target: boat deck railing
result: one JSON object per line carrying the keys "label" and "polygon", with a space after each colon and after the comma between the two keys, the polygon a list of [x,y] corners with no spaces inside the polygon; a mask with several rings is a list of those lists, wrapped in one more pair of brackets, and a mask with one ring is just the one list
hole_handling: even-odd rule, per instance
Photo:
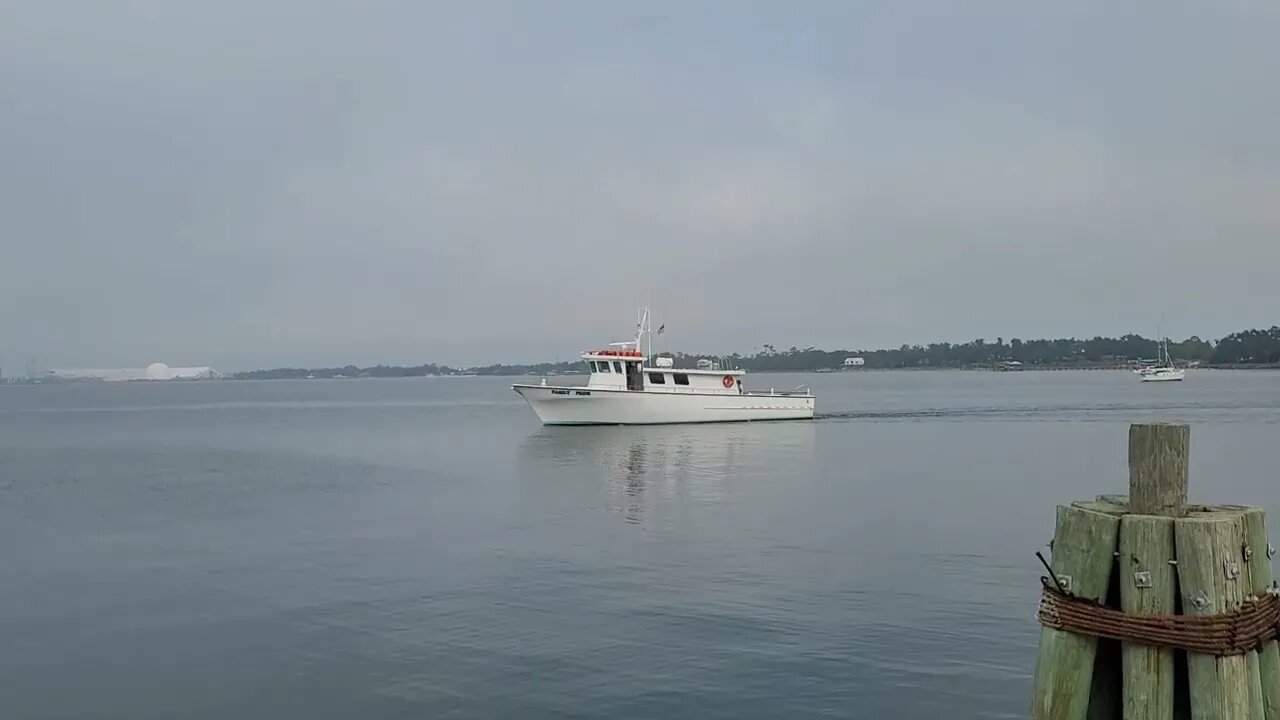
{"label": "boat deck railing", "polygon": [[[677,395],[684,394],[737,396],[741,395],[760,396],[794,396],[803,397],[812,396],[812,392],[806,385],[790,390],[781,390],[772,388],[765,390],[758,389],[752,390],[745,389],[739,393],[736,389],[724,389],[718,388],[657,386],[648,385],[643,392],[658,394],[670,394]],[[593,386],[587,385],[582,389],[594,389]]]}
{"label": "boat deck railing", "polygon": [[808,386],[802,385],[790,390],[777,390],[772,388],[766,391],[762,390],[744,390],[742,395],[765,396],[811,396],[812,393]]}

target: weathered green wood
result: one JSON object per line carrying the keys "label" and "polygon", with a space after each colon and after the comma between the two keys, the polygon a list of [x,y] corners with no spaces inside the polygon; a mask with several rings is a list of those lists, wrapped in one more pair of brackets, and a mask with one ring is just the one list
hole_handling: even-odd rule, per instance
{"label": "weathered green wood", "polygon": [[[1176,580],[1174,566],[1170,563],[1175,559],[1174,536],[1174,519],[1167,517],[1129,514],[1121,518],[1119,534],[1119,583],[1122,609],[1128,614],[1149,615],[1172,615],[1176,608]],[[1126,642],[1123,647],[1123,699],[1125,720],[1172,720],[1174,708],[1174,650]]]}
{"label": "weathered green wood", "polygon": [[[1243,514],[1245,541],[1244,559],[1249,581],[1249,590],[1252,595],[1260,596],[1271,587],[1273,578],[1265,513],[1261,508],[1247,508]],[[1266,720],[1280,720],[1280,644],[1273,640],[1265,643],[1258,654],[1261,696]]]}
{"label": "weathered green wood", "polygon": [[[1175,523],[1175,541],[1178,564],[1177,569],[1183,615],[1215,614],[1238,609],[1247,593],[1240,554],[1243,543],[1243,515],[1237,512],[1222,512],[1178,519]],[[1250,660],[1244,655],[1219,657],[1198,653],[1189,653],[1187,658],[1192,718],[1196,720],[1264,720],[1259,694],[1251,690],[1250,683],[1258,683],[1257,674],[1250,675]]]}
{"label": "weathered green wood", "polygon": [[1129,511],[1140,514],[1181,517],[1185,510],[1188,487],[1189,426],[1181,423],[1131,424],[1129,435]]}
{"label": "weathered green wood", "polygon": [[1129,505],[1129,496],[1126,494],[1101,494],[1096,497],[1097,501],[1125,507],[1127,509]]}
{"label": "weathered green wood", "polygon": [[1086,500],[1084,501],[1076,501],[1071,503],[1073,507],[1120,516],[1126,514],[1128,510],[1127,506],[1103,500]]}
{"label": "weathered green wood", "polygon": [[[1096,638],[1043,628],[1035,671],[1032,710],[1033,720],[1084,720],[1088,709],[1097,645]],[[1105,600],[1110,582],[1120,519],[1113,515],[1067,506],[1058,506],[1051,565],[1056,575],[1069,577],[1072,592],[1077,596],[1095,600]]]}
{"label": "weathered green wood", "polygon": [[1261,720],[1265,718],[1266,710],[1260,676],[1260,657],[1256,651],[1251,651],[1245,655],[1247,671],[1248,695],[1248,703],[1254,718]]}

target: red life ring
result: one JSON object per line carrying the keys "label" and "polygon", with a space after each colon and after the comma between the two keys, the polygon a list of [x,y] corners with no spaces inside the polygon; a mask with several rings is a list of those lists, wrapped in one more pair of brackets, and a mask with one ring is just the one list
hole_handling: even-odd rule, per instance
{"label": "red life ring", "polygon": [[722,383],[725,388],[728,389],[732,388],[734,385],[734,380],[732,376],[726,375],[723,378]]}

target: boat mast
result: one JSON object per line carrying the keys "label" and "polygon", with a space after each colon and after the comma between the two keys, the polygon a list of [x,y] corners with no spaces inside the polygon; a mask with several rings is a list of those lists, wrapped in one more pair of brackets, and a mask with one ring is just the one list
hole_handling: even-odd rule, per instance
{"label": "boat mast", "polygon": [[646,359],[650,357],[652,353],[652,339],[651,318],[648,306],[646,306],[645,314],[647,326],[646,329],[646,347],[644,351]]}
{"label": "boat mast", "polygon": [[[642,347],[642,340],[648,330],[647,326],[650,324],[649,308],[645,308],[637,327],[637,334],[635,342],[635,351],[641,351]],[[650,345],[651,347],[651,338]]]}
{"label": "boat mast", "polygon": [[[645,357],[647,361],[652,357],[652,335],[650,311],[652,298],[652,291],[650,286],[647,291],[645,310],[645,316],[648,321],[649,329],[648,327],[647,346],[645,349]],[[637,351],[642,349],[637,345]]]}
{"label": "boat mast", "polygon": [[1164,321],[1164,314],[1162,311],[1158,334],[1161,339],[1161,344],[1160,349],[1163,354],[1163,358],[1161,360],[1161,364],[1168,367],[1172,367],[1171,357],[1169,356],[1167,348],[1167,336],[1163,333],[1162,328]]}

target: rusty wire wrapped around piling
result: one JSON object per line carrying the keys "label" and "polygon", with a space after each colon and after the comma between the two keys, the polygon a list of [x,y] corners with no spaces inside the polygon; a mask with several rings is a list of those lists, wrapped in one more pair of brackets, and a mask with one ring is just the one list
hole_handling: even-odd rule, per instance
{"label": "rusty wire wrapped around piling", "polygon": [[1245,600],[1239,609],[1226,613],[1207,615],[1133,615],[1064,593],[1046,578],[1042,578],[1043,592],[1036,618],[1045,626],[1062,631],[1160,647],[1166,647],[1219,656],[1240,655],[1259,648],[1263,643],[1277,638],[1277,625],[1280,621],[1280,595],[1270,592]]}

